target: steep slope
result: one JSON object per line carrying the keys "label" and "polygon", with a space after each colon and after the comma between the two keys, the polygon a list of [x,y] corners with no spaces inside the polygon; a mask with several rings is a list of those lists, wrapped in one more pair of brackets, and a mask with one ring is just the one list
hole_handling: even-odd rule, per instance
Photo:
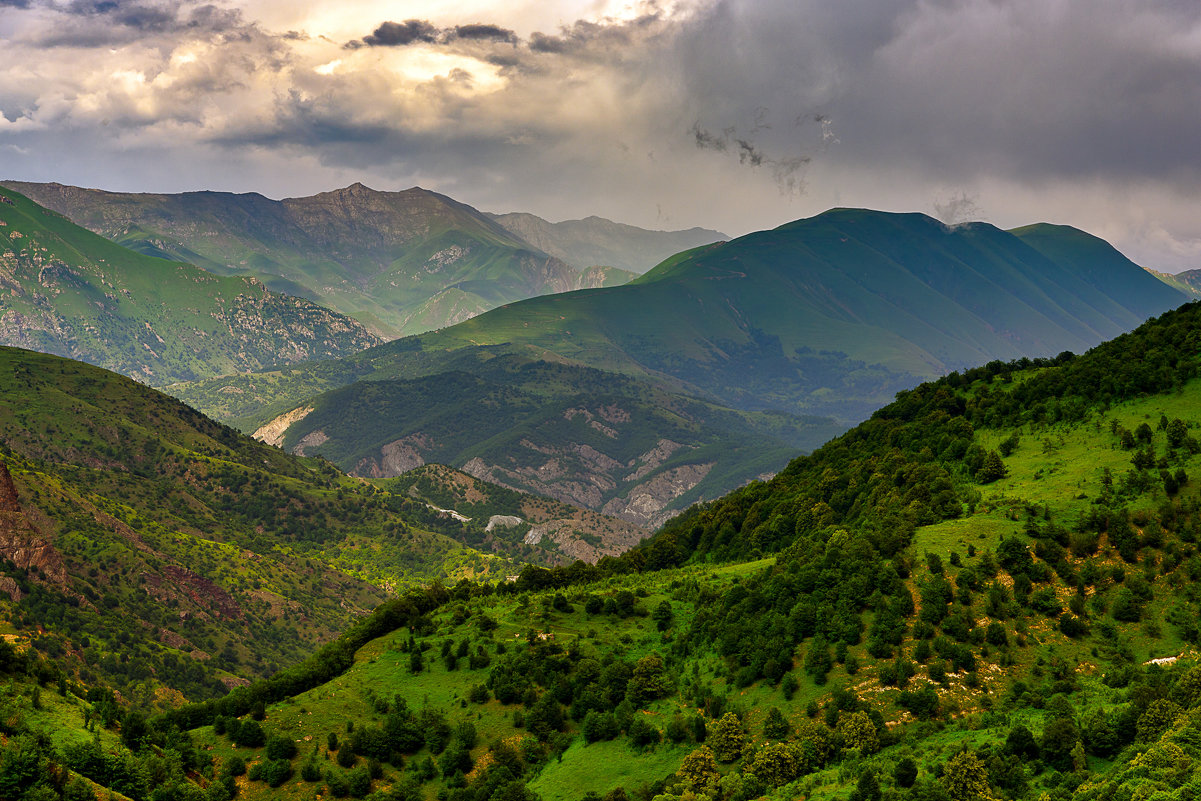
{"label": "steep slope", "polygon": [[211,696],[224,686],[267,674],[343,630],[397,587],[514,570],[511,561],[471,550],[438,530],[456,531],[428,514],[425,503],[344,477],[325,462],[296,459],[211,421],[175,400],[118,375],[74,361],[18,349],[0,348],[0,627],[40,631],[44,650],[72,655],[73,668],[152,703]]}
{"label": "steep slope", "polygon": [[[564,294],[510,304],[446,330],[394,342],[344,360],[172,389],[191,402],[251,430],[298,407],[325,410],[300,419],[291,414],[283,442],[291,449],[320,438],[316,449],[347,470],[370,470],[389,446],[442,429],[425,458],[445,462],[520,489],[546,493],[646,525],[700,497],[712,497],[781,465],[782,448],[811,449],[842,425],[861,419],[921,378],[989,360],[1084,349],[1178,302],[1183,297],[1096,240],[1072,229],[1046,228],[1040,247],[1058,247],[1051,259],[1016,236],[982,223],[951,228],[924,216],[840,210],[726,243],[685,251],[626,286]],[[691,445],[673,456],[694,472],[687,483],[670,482],[674,498],[649,517],[636,515],[635,489],[621,472],[637,457],[658,447],[659,440]],[[638,421],[630,447],[590,431],[577,419],[578,433],[567,434],[574,408],[600,414],[591,398],[611,396]],[[677,399],[661,408],[683,408],[703,397],[710,406],[704,413],[687,413],[689,435],[655,413],[633,413],[653,395]],[[466,427],[430,414],[415,398],[446,399],[445,409],[479,409]],[[528,383],[549,362],[567,364],[545,390]],[[740,418],[732,409],[826,416],[834,422],[778,416]],[[563,452],[584,447],[605,455],[608,471]],[[600,369],[601,381],[575,366],[580,364]],[[747,447],[728,446],[730,436],[747,439]],[[553,483],[539,477],[539,470],[555,473]]]}
{"label": "steep slope", "polygon": [[[182,708],[153,722],[143,751],[166,760],[172,724],[188,729],[199,763],[250,798],[375,791],[403,799],[657,798],[661,799],[848,798],[864,801],[1187,798],[1201,771],[1201,667],[1198,663],[1198,562],[1201,377],[1201,304],[1191,304],[1079,357],[991,364],[917,387],[852,431],[782,472],[680,519],[643,548],[594,566],[523,570],[517,581],[436,588],[388,602],[361,626],[300,664],[217,701]],[[726,546],[742,550],[736,561],[721,563]],[[756,549],[772,556],[743,562]]]}
{"label": "steep slope", "polygon": [[474,209],[442,195],[417,188],[401,192],[378,192],[359,184],[309,197],[273,201],[260,195],[201,192],[166,195],[113,193],[54,184],[5,183],[99,234],[141,252],[189,262],[219,274],[243,273],[256,276],[273,289],[300,295],[357,318],[381,334],[392,336],[447,326],[500,304],[534,295],[571,290],[579,285],[581,271],[535,248]]}
{"label": "steep slope", "polygon": [[[725,243],[682,252],[628,285],[532,299],[511,304],[445,330],[375,348],[341,364],[302,371],[314,381],[296,380],[285,393],[294,406],[308,391],[321,391],[350,378],[411,378],[438,373],[456,351],[490,346],[534,358],[562,360],[649,378],[656,383],[740,408],[826,415],[854,423],[918,380],[987,361],[1083,350],[1185,300],[1183,296],[1123,258],[1101,241],[1070,228],[1048,227],[1037,240],[1045,251],[1055,246],[1053,259],[1016,236],[982,223],[950,228],[924,215],[837,210]],[[209,409],[211,390],[201,387],[185,396]]]}
{"label": "steep slope", "polygon": [[253,279],[217,277],[191,266],[134,253],[75,225],[7,188],[0,191],[0,343],[30,348],[80,359],[156,384],[348,354],[381,342],[357,321],[301,299],[273,293]]}
{"label": "steep slope", "polygon": [[1190,270],[1175,274],[1171,274],[1149,271],[1163,282],[1176,289],[1193,299],[1201,298],[1201,270]]}
{"label": "steep slope", "polygon": [[308,400],[299,412],[286,415],[284,423],[255,433],[295,453],[323,456],[353,474],[367,477],[398,476],[428,461],[454,465],[479,478],[608,514],[650,529],[697,499],[714,497],[729,488],[776,470],[799,449],[810,449],[842,429],[830,420],[735,411],[660,389],[643,381],[591,369],[504,356],[479,362],[469,353],[451,370],[422,378],[361,381]]}
{"label": "steep slope", "polygon": [[479,550],[512,556],[526,562],[546,564],[568,564],[576,560],[594,563],[606,556],[616,556],[628,550],[650,534],[649,530],[615,518],[555,500],[514,491],[441,464],[426,464],[406,471],[399,478],[375,482],[392,493],[422,500],[435,509],[452,509],[456,519],[462,520],[464,530],[455,538]]}
{"label": "steep slope", "polygon": [[719,232],[700,228],[678,231],[652,231],[591,216],[584,219],[552,223],[529,213],[488,214],[493,220],[535,247],[581,269],[596,265],[610,266],[630,273],[641,274],[675,253],[730,238]]}

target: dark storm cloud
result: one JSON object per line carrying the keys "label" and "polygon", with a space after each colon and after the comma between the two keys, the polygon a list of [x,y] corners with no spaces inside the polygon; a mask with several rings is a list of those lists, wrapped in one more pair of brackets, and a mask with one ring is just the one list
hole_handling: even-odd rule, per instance
{"label": "dark storm cloud", "polygon": [[493,24],[470,24],[457,26],[453,30],[454,38],[470,40],[479,40],[509,43],[516,43],[519,39],[514,31]]}
{"label": "dark storm cloud", "polygon": [[[839,145],[824,158],[885,165],[903,162],[943,176],[989,173],[1020,179],[1044,176],[1089,177],[1172,177],[1182,170],[1195,176],[1201,168],[1195,146],[1201,139],[1201,6],[1194,3],[1072,0],[1051,4],[1034,0],[966,0],[954,3],[858,0],[841,3],[725,0],[681,28],[669,54],[687,96],[702,108],[709,127],[751,130],[756,108],[821,108],[830,142],[829,123],[837,121]],[[754,150],[787,150],[790,133],[779,129],[753,140]]]}
{"label": "dark storm cloud", "polygon": [[435,43],[444,44],[458,40],[515,44],[519,41],[515,32],[497,25],[480,23],[462,25],[446,28],[439,28],[427,20],[410,19],[402,23],[387,21],[378,26],[371,35],[347,43],[346,48],[355,49],[365,46],[374,47],[401,47],[420,43],[431,44]]}
{"label": "dark storm cloud", "polygon": [[439,29],[426,20],[411,19],[403,23],[387,21],[378,26],[371,35],[365,36],[362,40],[363,44],[369,46],[382,46],[386,47],[403,46],[419,42],[435,42],[439,35]]}

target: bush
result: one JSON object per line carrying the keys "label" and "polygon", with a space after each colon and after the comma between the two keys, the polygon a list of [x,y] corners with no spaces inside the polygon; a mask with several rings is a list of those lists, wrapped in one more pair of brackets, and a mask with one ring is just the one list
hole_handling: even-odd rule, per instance
{"label": "bush", "polygon": [[267,759],[272,760],[290,760],[296,755],[297,751],[295,744],[291,739],[277,735],[267,739],[265,751]]}
{"label": "bush", "polygon": [[635,746],[640,748],[659,743],[662,737],[660,731],[651,724],[643,716],[636,716],[629,728],[628,733],[632,742]]}

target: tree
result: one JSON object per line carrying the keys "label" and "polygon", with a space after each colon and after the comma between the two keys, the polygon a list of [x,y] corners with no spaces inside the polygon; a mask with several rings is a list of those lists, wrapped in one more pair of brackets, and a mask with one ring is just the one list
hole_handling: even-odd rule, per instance
{"label": "tree", "polygon": [[1145,711],[1138,719],[1136,726],[1139,740],[1145,742],[1153,742],[1174,723],[1176,719],[1184,710],[1173,701],[1165,699],[1159,699],[1150,703]]}
{"label": "tree", "polygon": [[989,451],[984,460],[983,464],[977,473],[976,478],[979,483],[984,484],[991,483],[1007,476],[1007,470],[999,454],[995,451]]}
{"label": "tree", "polygon": [[655,609],[652,616],[656,623],[659,631],[666,631],[672,624],[674,617],[674,613],[671,605],[669,601],[663,600]]}
{"label": "tree", "polygon": [[992,798],[989,784],[987,768],[974,751],[964,750],[954,755],[946,764],[940,781],[953,801],[973,801]]}
{"label": "tree", "polygon": [[879,747],[878,733],[874,724],[866,712],[858,711],[848,714],[844,713],[840,718],[838,724],[838,731],[842,738],[845,749],[858,748],[864,755],[874,753]]}
{"label": "tree", "polygon": [[628,733],[633,744],[639,748],[659,743],[662,737],[660,731],[647,721],[645,717],[638,715],[629,726]]}
{"label": "tree", "polygon": [[127,713],[121,722],[122,743],[128,748],[135,751],[140,750],[142,746],[142,742],[148,731],[145,718],[140,712],[135,710]]}
{"label": "tree", "polygon": [[905,788],[911,788],[915,782],[918,775],[918,768],[916,763],[911,757],[904,757],[895,766],[893,772],[893,780],[898,787]]}
{"label": "tree", "polygon": [[833,664],[829,649],[828,643],[824,637],[818,635],[812,639],[806,652],[804,665],[805,671],[813,677],[814,683],[820,686],[825,684],[827,675]]}
{"label": "tree", "polygon": [[763,728],[764,737],[769,740],[775,740],[780,741],[787,740],[791,732],[791,728],[787,720],[777,707],[771,707],[767,713]]}
{"label": "tree", "polygon": [[653,653],[642,658],[636,663],[627,686],[627,696],[635,706],[641,708],[648,702],[666,694],[670,687],[666,674],[663,660],[660,655]]}
{"label": "tree", "polygon": [[715,725],[708,739],[717,760],[721,762],[730,762],[740,757],[745,741],[745,737],[741,721],[732,713],[726,713]]}
{"label": "tree", "polygon": [[695,793],[705,793],[715,786],[719,777],[718,767],[712,750],[707,746],[702,746],[686,756],[682,762],[677,774]]}
{"label": "tree", "polygon": [[778,787],[791,781],[796,778],[800,771],[800,765],[795,747],[784,743],[767,743],[756,753],[751,765],[751,772],[758,777],[770,787]]}

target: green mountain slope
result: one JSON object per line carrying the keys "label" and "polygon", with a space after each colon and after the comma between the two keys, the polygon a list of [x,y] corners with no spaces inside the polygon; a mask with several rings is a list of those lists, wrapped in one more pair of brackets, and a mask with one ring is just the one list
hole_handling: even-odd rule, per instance
{"label": "green mountain slope", "polygon": [[676,256],[628,285],[531,299],[507,305],[446,330],[392,343],[353,358],[342,373],[410,378],[439,372],[444,353],[490,345],[535,358],[563,360],[649,378],[662,385],[744,409],[777,409],[857,421],[917,380],[989,360],[1083,350],[1179,303],[1184,298],[1095,239],[1072,229],[1048,227],[1037,240],[1045,251],[1054,245],[1053,259],[1015,235],[982,223],[951,228],[923,215],[839,210]]}
{"label": "green mountain slope", "polygon": [[7,182],[10,186],[95,232],[143,253],[189,262],[217,274],[254,275],[272,289],[297,294],[358,319],[387,337],[451,325],[507,301],[580,287],[581,271],[539,250],[474,209],[442,195],[416,188],[401,192],[377,192],[360,184],[310,197],[274,201],[260,195],[199,192],[170,195],[112,193],[60,185]]}
{"label": "green mountain slope", "polygon": [[[421,339],[425,350],[502,343],[606,368],[655,376],[743,408],[775,408],[858,419],[917,377],[925,377],[988,360],[1084,349],[1178,303],[1182,297],[1131,264],[1098,259],[1092,249],[1065,240],[1062,254],[1051,260],[1013,235],[983,224],[951,228],[925,217],[841,209],[672,260],[626,286],[510,304],[483,317]],[[387,347],[372,358],[386,360]]]}
{"label": "green mountain slope", "polygon": [[[292,427],[278,441],[294,448],[311,435],[326,443],[315,446],[347,470],[363,469],[387,447],[438,425],[409,399],[442,393],[479,410],[480,429],[457,427],[431,457],[463,468],[472,461],[482,476],[600,509],[616,497],[630,502],[623,476],[563,458],[562,450],[588,446],[621,465],[657,446],[657,440],[695,443],[692,470],[723,466],[665,511],[698,497],[711,497],[782,464],[771,443],[804,450],[821,442],[811,435],[834,430],[813,420],[781,424],[797,429],[800,438],[771,431],[783,417],[738,420],[737,414],[721,413],[726,435],[745,440],[748,429],[770,438],[742,447],[718,446],[719,461],[700,458],[704,448],[729,439],[706,437],[703,442],[654,431],[671,423],[651,415],[641,419],[635,450],[565,434],[564,416],[575,407],[592,409],[586,396],[606,393],[601,385],[586,392],[561,380],[553,402],[534,403],[519,370],[495,370],[497,355],[508,355],[517,364],[548,362],[583,365],[638,380],[642,397],[648,392],[693,396],[727,409],[821,415],[849,425],[922,378],[988,360],[1084,349],[1176,303],[1182,297],[1099,241],[1076,230],[1042,225],[1024,232],[1040,249],[984,223],[951,228],[922,215],[838,210],[736,240],[680,253],[626,286],[549,296],[510,304],[451,328],[381,346],[353,357],[291,370],[172,388],[188,401],[249,431],[297,408],[327,408],[325,415],[284,418],[275,427]],[[533,474],[546,465],[561,478],[554,488]],[[616,386],[635,386],[622,379],[605,378]],[[524,435],[535,424],[541,438]],[[662,519],[626,517],[641,523]]]}
{"label": "green mountain slope", "polygon": [[396,599],[306,661],[213,702],[185,707],[154,721],[135,752],[163,759],[177,725],[189,731],[185,750],[247,799],[379,792],[393,798],[698,799],[800,798],[915,801],[1188,798],[1201,775],[1201,682],[1197,543],[1200,524],[1201,304],[1189,304],[1081,356],[993,363],[916,387],[853,430],[784,471],[677,519],[641,549],[597,565],[523,570],[517,581],[430,589]]}
{"label": "green mountain slope", "polygon": [[389,589],[429,581],[514,571],[510,560],[469,549],[453,538],[462,528],[429,513],[427,504],[406,494],[396,495],[342,476],[326,462],[296,459],[213,422],[175,400],[120,376],[75,361],[2,347],[0,363],[0,621],[13,621],[20,632],[40,631],[42,651],[71,654],[75,670],[157,704],[180,692],[192,698],[213,695],[223,680],[244,682],[301,656],[382,601]]}
{"label": "green mountain slope", "polygon": [[1189,297],[1195,299],[1201,297],[1201,270],[1190,270],[1175,274],[1171,274],[1149,271],[1165,283],[1180,291]]}
{"label": "green mountain slope", "polygon": [[677,252],[730,238],[719,232],[698,228],[681,231],[651,231],[593,216],[583,219],[551,223],[534,215],[525,213],[489,214],[493,220],[539,249],[579,268],[600,265],[606,265],[628,273],[641,274]]}
{"label": "green mountain slope", "polygon": [[0,193],[0,343],[30,348],[88,361],[155,385],[351,353],[382,341],[354,320],[303,300],[271,292],[253,279],[217,277],[191,266],[134,253],[75,225],[7,188]]}

